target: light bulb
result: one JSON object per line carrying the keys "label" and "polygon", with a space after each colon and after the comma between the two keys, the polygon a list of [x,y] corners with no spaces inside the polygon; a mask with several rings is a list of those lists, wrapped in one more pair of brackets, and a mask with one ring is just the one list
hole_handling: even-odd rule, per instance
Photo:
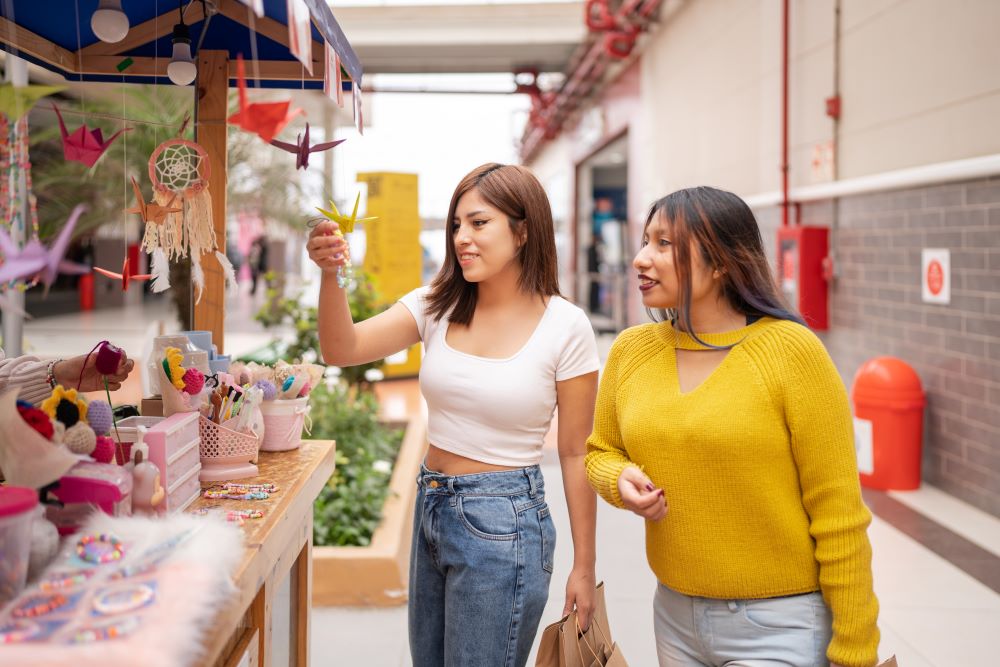
{"label": "light bulb", "polygon": [[121,0],[100,0],[98,8],[91,17],[91,27],[94,33],[103,43],[116,43],[122,40],[127,35],[129,28],[129,22],[128,18],[121,8]]}
{"label": "light bulb", "polygon": [[176,85],[185,86],[195,81],[197,73],[197,66],[192,57],[190,47],[190,39],[188,27],[181,23],[174,26],[172,59],[167,68],[168,79]]}

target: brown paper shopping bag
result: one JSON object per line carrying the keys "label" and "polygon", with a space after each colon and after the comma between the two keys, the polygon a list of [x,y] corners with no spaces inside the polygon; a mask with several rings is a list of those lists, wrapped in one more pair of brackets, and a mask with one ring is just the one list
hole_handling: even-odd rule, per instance
{"label": "brown paper shopping bag", "polygon": [[[544,629],[535,663],[536,667],[604,667],[609,664],[615,667],[627,667],[621,652],[613,642],[609,625],[602,581],[595,589],[595,606],[590,626],[586,632],[581,631],[576,611]],[[616,662],[609,662],[612,658]]]}
{"label": "brown paper shopping bag", "polygon": [[899,667],[895,656],[892,656],[887,660],[879,665],[877,667]]}

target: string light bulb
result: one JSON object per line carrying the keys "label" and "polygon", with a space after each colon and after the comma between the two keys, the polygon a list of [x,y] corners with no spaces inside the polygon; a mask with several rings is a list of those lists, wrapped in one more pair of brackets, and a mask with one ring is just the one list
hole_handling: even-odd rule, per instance
{"label": "string light bulb", "polygon": [[91,19],[91,27],[94,33],[103,43],[116,43],[125,38],[129,29],[129,21],[121,6],[121,0],[101,0]]}
{"label": "string light bulb", "polygon": [[183,11],[179,5],[180,22],[174,26],[172,42],[173,46],[172,57],[167,69],[168,79],[177,86],[185,86],[191,84],[197,76],[197,66],[192,57],[190,45],[191,41],[189,27],[183,22]]}

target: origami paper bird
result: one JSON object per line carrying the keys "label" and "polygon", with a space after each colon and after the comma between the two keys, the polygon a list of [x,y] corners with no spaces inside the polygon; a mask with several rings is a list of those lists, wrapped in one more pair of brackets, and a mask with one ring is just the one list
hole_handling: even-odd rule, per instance
{"label": "origami paper bird", "polygon": [[359,222],[364,223],[377,220],[377,217],[373,216],[360,219],[357,219],[357,215],[360,197],[360,191],[356,198],[355,204],[351,215],[347,216],[340,213],[332,200],[330,202],[333,211],[328,211],[317,207],[317,210],[329,219],[337,222],[342,232],[347,233],[353,232],[355,224]]}
{"label": "origami paper bird", "polygon": [[137,204],[135,207],[125,210],[126,213],[132,213],[140,215],[143,222],[152,222],[158,224],[164,224],[167,214],[181,212],[181,208],[172,208],[171,206],[176,198],[176,194],[174,194],[166,205],[162,206],[153,202],[147,203],[144,199],[141,191],[134,177],[131,178]]}
{"label": "origami paper bird", "polygon": [[46,293],[58,274],[83,274],[91,272],[89,266],[63,260],[74,228],[80,216],[87,208],[83,205],[78,205],[73,210],[67,222],[60,231],[51,247],[47,249],[38,239],[34,239],[25,245],[23,249],[18,249],[6,231],[0,227],[0,248],[5,258],[4,264],[0,267],[0,284],[16,280],[25,280],[37,277],[44,284]]}
{"label": "origami paper bird", "polygon": [[241,54],[237,55],[237,76],[239,107],[239,111],[228,118],[228,123],[236,125],[245,131],[258,134],[265,142],[271,142],[287,124],[291,119],[302,112],[302,108],[289,109],[291,101],[260,103],[248,103],[245,77],[244,62]]}
{"label": "origami paper bird", "polygon": [[326,151],[346,141],[345,139],[315,144],[310,147],[309,137],[310,127],[308,121],[305,126],[305,133],[297,136],[297,143],[293,144],[276,140],[270,142],[272,145],[288,152],[296,154],[296,169],[308,169],[309,155],[312,153]]}
{"label": "origami paper bird", "polygon": [[18,120],[33,107],[42,98],[65,89],[65,86],[32,86],[34,85],[16,87],[11,83],[0,84],[0,111],[12,120]]}
{"label": "origami paper bird", "polygon": [[91,168],[119,135],[126,131],[130,131],[133,128],[123,128],[110,137],[106,142],[103,138],[103,134],[101,128],[88,129],[85,124],[81,126],[72,133],[68,132],[62,117],[57,107],[52,105],[58,119],[63,143],[64,157],[67,161],[78,161]]}
{"label": "origami paper bird", "polygon": [[128,256],[124,260],[121,273],[115,273],[99,267],[94,267],[94,271],[112,279],[121,280],[122,284],[122,291],[127,292],[130,281],[138,281],[147,280],[153,277],[153,274],[133,274],[130,269]]}

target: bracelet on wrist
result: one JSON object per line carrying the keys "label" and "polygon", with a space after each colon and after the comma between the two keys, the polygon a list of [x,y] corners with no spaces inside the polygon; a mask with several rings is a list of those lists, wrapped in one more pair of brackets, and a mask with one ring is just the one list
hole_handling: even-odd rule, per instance
{"label": "bracelet on wrist", "polygon": [[55,377],[54,372],[55,365],[65,360],[61,359],[54,359],[48,362],[46,373],[46,381],[50,388],[54,389],[58,383]]}

